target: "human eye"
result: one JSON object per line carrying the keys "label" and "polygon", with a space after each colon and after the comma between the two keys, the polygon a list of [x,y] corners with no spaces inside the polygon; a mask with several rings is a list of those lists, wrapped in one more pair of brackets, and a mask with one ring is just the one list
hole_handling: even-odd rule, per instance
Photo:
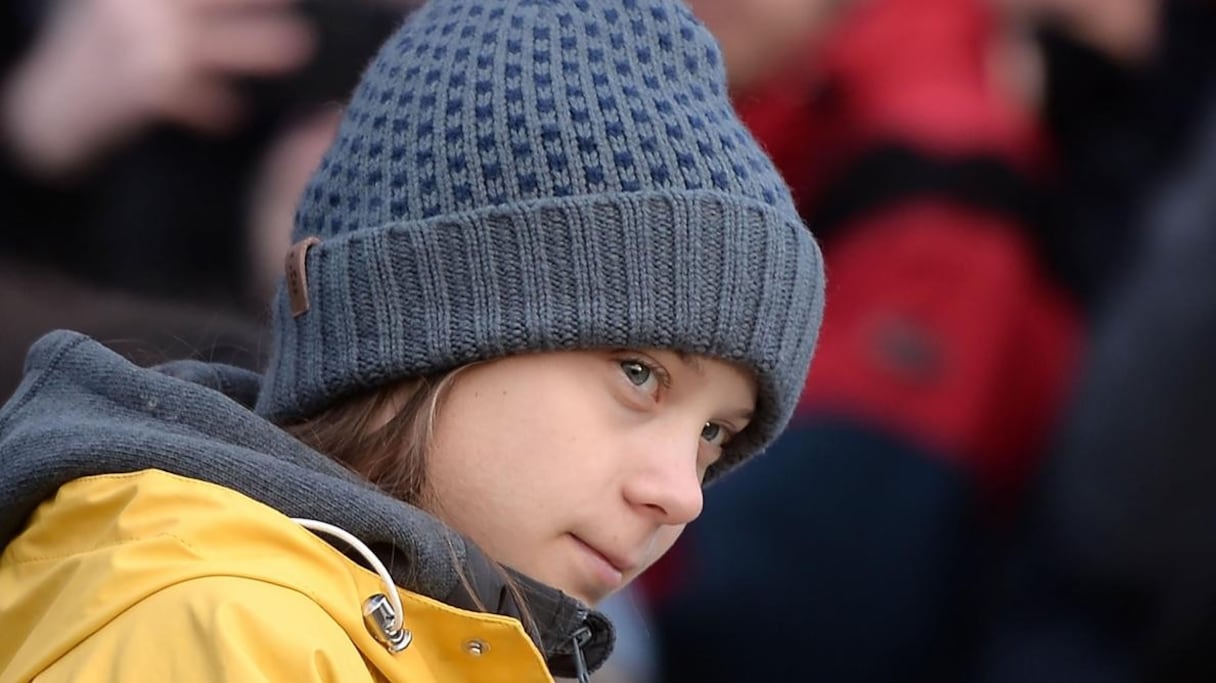
{"label": "human eye", "polygon": [[734,435],[730,429],[716,422],[706,422],[701,432],[701,438],[711,445],[720,447],[725,445]]}
{"label": "human eye", "polygon": [[627,358],[619,361],[619,366],[627,381],[632,385],[650,396],[657,398],[660,391],[667,383],[664,372],[661,368],[644,360],[635,358]]}

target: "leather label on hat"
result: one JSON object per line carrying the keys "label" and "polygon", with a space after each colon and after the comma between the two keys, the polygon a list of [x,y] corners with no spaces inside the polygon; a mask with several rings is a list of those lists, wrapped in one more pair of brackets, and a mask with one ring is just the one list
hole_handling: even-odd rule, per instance
{"label": "leather label on hat", "polygon": [[310,307],[307,278],[306,259],[308,249],[321,242],[317,237],[308,237],[298,242],[292,246],[287,254],[285,272],[286,285],[290,300],[293,318],[298,317],[308,311]]}

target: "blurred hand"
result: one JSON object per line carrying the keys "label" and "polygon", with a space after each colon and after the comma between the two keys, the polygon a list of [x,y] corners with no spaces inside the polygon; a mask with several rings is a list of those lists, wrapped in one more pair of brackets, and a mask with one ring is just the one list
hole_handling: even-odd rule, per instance
{"label": "blurred hand", "polygon": [[271,76],[300,67],[312,50],[312,37],[304,20],[293,12],[290,0],[60,0],[33,48],[3,87],[3,132],[21,160],[35,172],[52,175],[73,171],[153,122],[170,122],[214,134],[231,129],[240,117],[241,103],[231,81],[241,76]]}
{"label": "blurred hand", "polygon": [[1160,14],[1162,7],[1162,0],[997,0],[998,4],[1010,11],[1013,16],[1035,23],[1049,23],[1057,25],[1115,59],[1132,63],[1144,61],[1153,54],[1159,35]]}
{"label": "blurred hand", "polygon": [[737,90],[745,89],[762,81],[775,69],[782,67],[795,51],[807,44],[841,6],[849,4],[853,0],[686,0],[693,11],[717,38],[722,50],[731,87]]}

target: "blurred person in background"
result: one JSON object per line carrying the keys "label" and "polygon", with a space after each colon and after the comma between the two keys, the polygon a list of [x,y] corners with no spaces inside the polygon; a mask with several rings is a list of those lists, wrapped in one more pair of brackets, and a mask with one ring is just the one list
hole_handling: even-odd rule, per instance
{"label": "blurred person in background", "polygon": [[1090,314],[1101,309],[1108,293],[1119,284],[1133,262],[1145,227],[1142,218],[1157,186],[1180,163],[1203,116],[1205,94],[1216,73],[1216,60],[1212,59],[1213,23],[1210,0],[995,0],[1020,35],[1037,52],[1037,99],[1044,127],[1050,133],[1052,166],[1046,210],[1049,219],[1041,232],[1050,264]]}
{"label": "blurred person in background", "polygon": [[1034,59],[988,0],[880,0],[743,3],[699,0],[691,4],[722,40],[740,111],[790,182],[803,215],[822,240],[831,296],[811,380],[790,428],[751,471],[726,479],[708,492],[705,514],[647,584],[657,613],[666,681],[756,680],[894,681],[966,679],[968,650],[975,648],[993,562],[1028,475],[1034,471],[1069,387],[1083,327],[1079,311],[1046,258],[1041,207],[1047,168],[1046,146],[1035,103]]}
{"label": "blurred person in background", "polygon": [[1181,166],[1160,186],[1142,219],[1143,234],[1127,272],[1107,296],[1077,399],[1036,490],[1035,506],[1029,511],[1004,610],[995,627],[984,674],[991,681],[1041,680],[1050,673],[1071,681],[1208,681],[1216,677],[1216,516],[1212,503],[1216,482],[1213,455],[1216,443],[1211,410],[1216,401],[1216,381],[1211,351],[1216,341],[1216,201],[1216,99],[1208,99],[1207,124]]}
{"label": "blurred person in background", "polygon": [[1054,26],[1055,60],[1068,59],[1059,118],[1072,124],[1064,130],[1064,173],[1077,176],[1063,206],[1088,243],[1109,242],[1119,251],[1082,269],[1096,321],[1082,381],[1028,507],[979,680],[989,681],[1063,680],[1087,683],[1205,681],[1216,679],[1216,517],[1212,493],[1216,488],[1216,434],[1211,417],[1216,391],[1212,349],[1216,342],[1216,85],[1216,64],[1210,52],[1216,41],[1216,4],[1199,0],[1150,3],[1124,31],[1109,31],[1111,7],[1095,3],[1059,3],[1091,10],[1071,15],[1073,29]]}
{"label": "blurred person in background", "polygon": [[290,214],[304,184],[333,135],[339,112],[331,103],[343,101],[372,52],[414,3],[265,0],[67,0],[47,3],[7,0],[0,8],[0,89],[0,192],[6,198],[0,211],[0,301],[7,325],[0,347],[0,396],[15,386],[26,346],[36,337],[54,327],[72,327],[111,341],[123,353],[145,363],[188,354],[253,367],[261,361],[262,313],[288,241]]}

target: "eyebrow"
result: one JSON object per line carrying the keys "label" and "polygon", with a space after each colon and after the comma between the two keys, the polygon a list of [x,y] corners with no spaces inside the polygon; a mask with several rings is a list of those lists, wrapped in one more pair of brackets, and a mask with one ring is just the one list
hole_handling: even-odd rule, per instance
{"label": "eyebrow", "polygon": [[750,422],[754,416],[754,410],[750,409],[742,409],[731,416],[744,421],[751,423]]}
{"label": "eyebrow", "polygon": [[690,369],[698,375],[704,375],[704,367],[699,356],[683,351],[675,351],[675,355]]}

